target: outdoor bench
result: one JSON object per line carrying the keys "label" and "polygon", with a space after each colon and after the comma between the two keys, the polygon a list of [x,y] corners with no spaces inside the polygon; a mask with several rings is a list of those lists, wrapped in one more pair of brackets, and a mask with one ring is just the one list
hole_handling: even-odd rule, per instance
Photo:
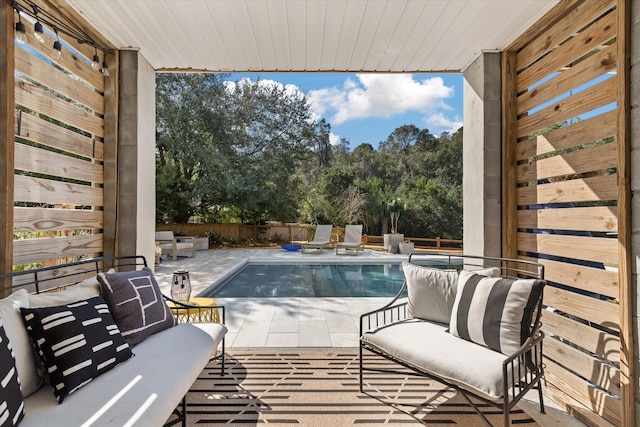
{"label": "outdoor bench", "polygon": [[[195,380],[212,358],[220,356],[224,372],[224,339],[227,329],[224,325],[224,306],[199,307],[198,310],[218,310],[217,315],[221,314],[222,323],[177,323],[179,311],[193,309],[175,300],[170,309],[157,286],[146,286],[155,281],[143,256],[99,258],[0,276],[0,280],[10,280],[11,295],[0,301],[0,316],[5,330],[12,345],[24,403],[24,416],[19,426],[157,426],[178,424],[186,425],[186,394]],[[53,380],[57,362],[64,363],[62,353],[52,369],[45,359],[36,367],[36,352],[19,335],[25,335],[25,325],[11,324],[13,313],[19,307],[37,312],[67,307],[74,319],[84,315],[76,310],[87,302],[106,301],[110,309],[105,311],[104,304],[94,305],[103,316],[108,310],[118,324],[119,310],[131,311],[128,304],[133,303],[143,311],[145,316],[143,327],[133,326],[125,332],[128,320],[116,326],[124,339],[141,342],[128,345],[133,356],[71,390],[62,400],[53,392],[53,388],[62,388]],[[135,285],[131,288],[122,287],[128,292],[132,290],[136,294],[115,306],[111,305],[116,294],[106,295],[121,280]],[[42,383],[42,362],[46,365],[52,385]],[[90,342],[90,333],[83,329],[77,333]],[[116,343],[120,334],[107,327]],[[41,345],[37,350],[48,357],[47,350]],[[67,370],[67,374],[74,371],[82,362],[74,362],[78,364]],[[169,310],[167,315],[158,320],[161,310]],[[166,322],[160,331],[151,330]],[[76,322],[67,328],[76,331]],[[137,336],[142,331],[149,336]],[[207,318],[214,319],[212,313]]]}
{"label": "outdoor bench", "polygon": [[[412,254],[402,266],[405,276],[403,287],[395,298],[382,308],[363,314],[360,321],[360,391],[364,391],[364,371],[395,372],[377,368],[374,362],[366,367],[363,356],[365,350],[381,356],[415,372],[450,386],[462,395],[487,424],[492,425],[469,396],[503,410],[505,427],[509,425],[509,411],[526,393],[537,385],[541,412],[545,413],[540,381],[543,376],[542,345],[544,334],[540,329],[543,291],[545,285],[543,265],[529,261],[471,256],[439,255],[437,263],[443,263],[446,269],[420,266],[426,259]],[[429,260],[432,266],[434,262],[432,255]],[[457,261],[458,269],[453,268]]]}

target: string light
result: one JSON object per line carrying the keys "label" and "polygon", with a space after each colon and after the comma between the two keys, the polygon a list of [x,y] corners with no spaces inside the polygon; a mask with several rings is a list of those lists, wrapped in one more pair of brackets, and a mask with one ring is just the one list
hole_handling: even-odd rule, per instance
{"label": "string light", "polygon": [[103,60],[101,72],[102,72],[103,76],[110,76],[110,74],[107,62]]}
{"label": "string light", "polygon": [[56,36],[56,40],[54,41],[52,50],[51,55],[53,59],[57,60],[61,58],[62,54],[62,47],[61,43],[59,39],[58,30],[55,26],[54,31]]}
{"label": "string light", "polygon": [[101,71],[101,69],[99,57],[97,52],[97,48],[94,47],[94,53],[91,66],[93,69],[97,71]]}
{"label": "string light", "polygon": [[[34,37],[40,42],[45,43],[44,30],[45,25],[51,28],[55,34],[55,38],[50,55],[55,60],[59,60],[62,56],[62,45],[59,33],[74,39],[80,44],[87,44],[94,48],[94,54],[90,63],[92,69],[100,73],[104,76],[109,76],[110,72],[106,60],[106,56],[111,50],[101,46],[86,35],[81,29],[71,26],[66,22],[48,12],[35,4],[34,0],[15,0],[11,2],[13,8],[18,15],[18,20],[15,25],[15,38],[18,43],[23,44],[27,42],[26,30],[25,25],[22,21],[22,13],[34,19]],[[104,54],[102,64],[97,50],[102,50]]]}
{"label": "string light", "polygon": [[26,33],[26,29],[24,23],[22,23],[21,18],[20,12],[18,9],[18,21],[15,25],[15,37],[17,41],[21,44],[25,44],[27,41]]}
{"label": "string light", "polygon": [[38,8],[36,5],[32,5],[36,21],[34,25],[34,35],[36,39],[42,43],[45,43],[44,34],[44,29],[42,23],[39,21],[38,16]]}

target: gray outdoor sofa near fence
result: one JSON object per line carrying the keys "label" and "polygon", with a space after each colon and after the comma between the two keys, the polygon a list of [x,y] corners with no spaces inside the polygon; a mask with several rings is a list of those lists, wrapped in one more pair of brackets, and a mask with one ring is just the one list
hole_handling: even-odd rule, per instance
{"label": "gray outdoor sofa near fence", "polygon": [[[488,257],[442,255],[435,261],[441,268],[421,266],[426,260],[412,254],[403,266],[405,281],[403,288],[395,299],[384,307],[362,315],[360,323],[360,388],[362,392],[366,383],[366,371],[379,371],[374,364],[367,366],[362,355],[368,351],[395,362],[404,367],[448,385],[462,394],[487,424],[491,425],[471,397],[502,409],[505,427],[510,425],[509,412],[525,393],[537,386],[541,411],[545,413],[540,382],[544,375],[542,355],[543,333],[540,329],[543,291],[545,285],[543,265],[532,262]],[[429,264],[434,265],[434,257],[429,256]]]}
{"label": "gray outdoor sofa near fence", "polygon": [[[170,309],[142,255],[127,257],[93,259],[0,276],[0,280],[13,283],[0,291],[12,293],[0,301],[0,356],[8,344],[13,354],[14,375],[9,382],[14,386],[13,392],[6,393],[10,418],[17,420],[22,417],[20,426],[69,426],[126,425],[155,426],[181,424],[186,427],[186,394],[195,380],[212,358],[221,357],[224,372],[224,339],[227,329],[224,325],[224,307],[190,307],[174,301]],[[178,323],[187,317],[192,321],[202,319],[205,323]],[[210,321],[220,317],[220,324]],[[3,359],[3,366],[13,366]]]}

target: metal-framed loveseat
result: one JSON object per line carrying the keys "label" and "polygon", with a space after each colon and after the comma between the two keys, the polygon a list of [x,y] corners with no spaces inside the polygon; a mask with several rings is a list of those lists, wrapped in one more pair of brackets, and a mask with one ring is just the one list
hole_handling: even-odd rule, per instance
{"label": "metal-framed loveseat", "polygon": [[370,352],[392,361],[401,366],[450,386],[462,395],[487,424],[492,425],[470,396],[504,411],[504,426],[510,425],[510,410],[529,391],[537,386],[541,412],[545,413],[540,381],[544,374],[542,347],[544,335],[540,329],[543,291],[545,285],[543,265],[528,261],[491,257],[444,255],[423,256],[412,254],[403,266],[405,281],[399,293],[390,303],[379,309],[363,314],[360,320],[360,391],[364,391],[367,371],[394,372],[376,367],[375,363],[365,364],[364,352]]}
{"label": "metal-framed loveseat", "polygon": [[[0,276],[0,290],[4,297],[0,302],[0,321],[11,345],[22,396],[13,395],[15,401],[21,399],[24,413],[20,426],[123,425],[155,426],[180,424],[186,426],[187,407],[186,394],[197,377],[213,358],[221,358],[224,373],[224,338],[227,331],[223,306],[193,307],[163,296],[143,256],[89,259]],[[116,313],[126,315],[141,309],[144,324],[140,327],[118,322]],[[195,316],[184,316],[185,311],[191,314],[196,309],[203,319],[221,318],[221,323],[179,323],[184,319]],[[66,379],[83,370],[100,372],[78,384],[65,384]],[[69,338],[56,336],[34,337],[34,330],[48,328],[61,334],[69,334]],[[117,283],[126,283],[121,288],[128,292],[122,302],[113,304]],[[109,347],[118,347],[101,360],[96,355]],[[68,361],[67,357],[75,357],[72,366],[62,367]],[[123,360],[116,357],[125,351],[132,352]],[[39,321],[33,324],[26,323],[35,316]],[[54,376],[57,371],[63,371],[62,377]],[[58,394],[67,387],[66,395]],[[144,336],[136,336],[142,331],[146,331]],[[43,364],[48,374],[43,376]],[[89,306],[88,316],[83,310]],[[95,329],[84,329],[103,324]],[[171,308],[165,303],[172,300]]]}

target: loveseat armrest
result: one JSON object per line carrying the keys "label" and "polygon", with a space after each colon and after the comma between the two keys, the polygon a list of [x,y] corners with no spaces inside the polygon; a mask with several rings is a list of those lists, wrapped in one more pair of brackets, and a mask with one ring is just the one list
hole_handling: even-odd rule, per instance
{"label": "loveseat armrest", "polygon": [[[510,404],[508,409],[510,409],[530,390],[537,384],[540,395],[542,392],[539,382],[544,375],[543,350],[543,340],[545,336],[543,331],[537,330],[533,335],[528,338],[520,348],[510,355],[504,360],[502,365],[503,371],[503,389],[504,396],[511,396]],[[544,408],[540,399],[542,413],[544,413]]]}
{"label": "loveseat armrest", "polygon": [[385,326],[405,320],[408,318],[408,302],[404,302],[392,305],[387,305],[381,308],[365,313],[360,316],[360,337],[362,337],[365,332]]}
{"label": "loveseat armrest", "polygon": [[[182,301],[175,300],[163,294],[163,298],[168,305],[173,315],[175,316],[177,323],[214,323],[225,324],[225,307],[221,305],[197,305]],[[221,362],[221,375],[224,375],[225,363],[225,337],[223,336],[221,342],[221,350],[216,352],[212,359],[219,358]]]}

